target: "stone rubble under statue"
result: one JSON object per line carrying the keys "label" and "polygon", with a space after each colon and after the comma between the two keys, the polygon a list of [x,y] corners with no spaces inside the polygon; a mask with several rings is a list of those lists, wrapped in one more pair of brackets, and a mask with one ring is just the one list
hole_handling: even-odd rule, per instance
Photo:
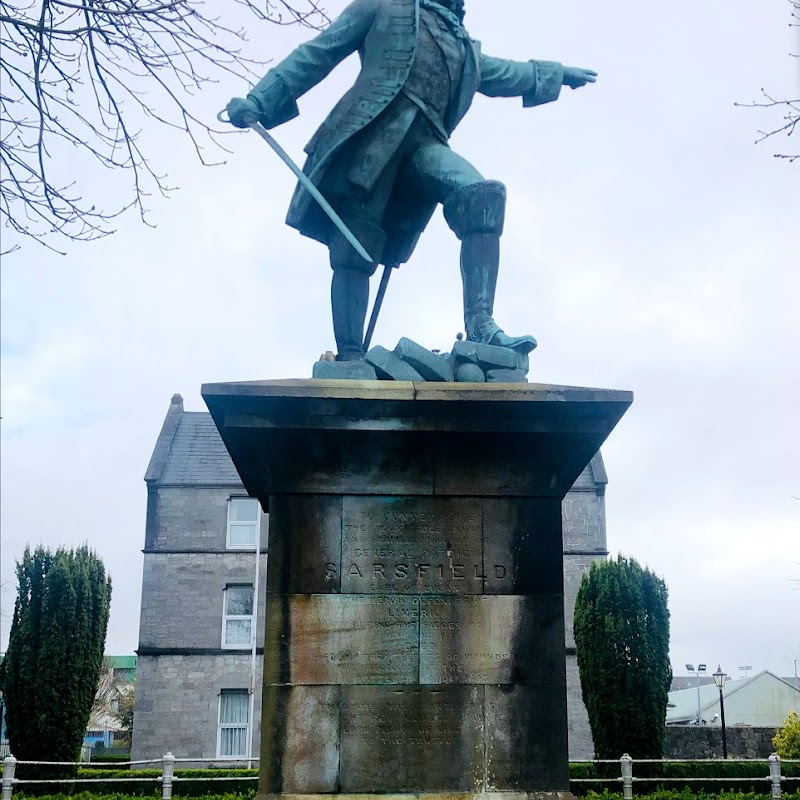
{"label": "stone rubble under statue", "polygon": [[313,365],[313,378],[333,380],[386,380],[420,382],[502,383],[526,383],[529,369],[529,357],[527,353],[512,349],[462,340],[458,340],[448,355],[429,350],[407,338],[401,338],[393,352],[379,345],[367,352],[365,360],[337,361],[330,352]]}

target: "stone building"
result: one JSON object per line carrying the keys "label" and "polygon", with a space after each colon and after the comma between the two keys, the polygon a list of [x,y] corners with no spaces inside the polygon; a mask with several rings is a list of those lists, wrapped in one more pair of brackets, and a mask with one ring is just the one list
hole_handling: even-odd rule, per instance
{"label": "stone building", "polygon": [[[224,758],[241,762],[258,755],[261,675],[268,519],[254,499],[248,498],[209,414],[184,411],[182,397],[174,395],[145,476],[147,496],[142,597],[132,752],[133,759],[159,758],[166,752],[203,762]],[[604,496],[607,478],[599,452],[577,481],[563,502],[564,557],[570,758],[583,758],[592,756],[591,734],[581,697],[572,630],[574,600],[582,575],[594,560],[607,556]],[[254,608],[254,586],[259,587]]]}

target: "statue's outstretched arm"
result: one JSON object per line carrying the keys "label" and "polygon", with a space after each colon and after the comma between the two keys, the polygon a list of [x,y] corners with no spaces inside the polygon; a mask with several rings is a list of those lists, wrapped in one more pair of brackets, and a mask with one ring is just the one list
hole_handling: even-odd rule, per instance
{"label": "statue's outstretched arm", "polygon": [[522,97],[524,106],[529,107],[554,101],[558,99],[562,85],[567,85],[574,89],[595,81],[598,74],[594,71],[580,68],[564,67],[560,62],[546,61],[537,61],[521,62],[482,55],[480,63],[481,72],[480,93],[494,97]]}
{"label": "statue's outstretched arm", "polygon": [[380,0],[353,0],[330,26],[313,39],[299,46],[288,56],[267,73],[265,77],[254,86],[246,98],[259,109],[258,120],[268,128],[275,127],[299,115],[297,99],[323,80],[336,66],[362,46],[375,16]]}

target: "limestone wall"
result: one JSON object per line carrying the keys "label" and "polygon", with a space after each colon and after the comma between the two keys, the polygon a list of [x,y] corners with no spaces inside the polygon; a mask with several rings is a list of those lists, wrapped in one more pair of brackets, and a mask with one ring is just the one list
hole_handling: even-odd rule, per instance
{"label": "limestone wall", "polygon": [[[140,628],[139,650],[145,655],[150,648],[183,649],[220,649],[222,645],[223,596],[226,586],[232,584],[253,584],[256,559],[253,552],[231,552],[225,553],[159,554],[146,553],[144,557],[143,589]],[[263,633],[260,629],[264,611],[264,578],[266,574],[267,556],[262,553],[258,621],[258,647],[263,643]]]}
{"label": "limestone wall", "polygon": [[[249,653],[232,653],[219,655],[161,656],[140,657],[137,664],[137,674],[132,755],[132,760],[160,758],[169,750],[177,757],[188,757],[211,760],[216,758],[220,692],[225,689],[245,689],[249,686],[251,663]],[[258,754],[260,707],[261,692],[256,692],[254,718],[256,722],[254,755]],[[257,672],[257,687],[261,684],[260,663]]]}
{"label": "limestone wall", "polygon": [[[667,726],[664,757],[678,759],[709,758],[722,758],[721,728],[705,726]],[[777,732],[777,728],[749,727],[728,727],[726,731],[729,758],[768,758],[774,751],[772,740]]]}

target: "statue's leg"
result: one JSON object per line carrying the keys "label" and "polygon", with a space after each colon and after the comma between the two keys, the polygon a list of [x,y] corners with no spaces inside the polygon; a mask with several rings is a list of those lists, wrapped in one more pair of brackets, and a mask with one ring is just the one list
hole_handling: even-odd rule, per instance
{"label": "statue's leg", "polygon": [[513,348],[525,353],[532,351],[538,345],[532,336],[514,337],[507,335],[493,319],[494,302],[500,262],[500,240],[504,226],[506,202],[506,188],[501,182],[485,180],[471,164],[444,145],[432,144],[422,148],[414,155],[413,164],[423,186],[443,203],[446,221],[461,241],[461,268],[463,287],[465,328],[468,340]]}
{"label": "statue's leg", "polygon": [[351,219],[344,219],[351,231],[374,259],[372,263],[367,263],[337,229],[332,233],[329,241],[330,261],[333,271],[331,294],[333,324],[338,353],[337,360],[344,361],[363,359],[364,355],[363,348],[364,329],[369,299],[369,280],[380,262],[386,237],[382,229],[368,222]]}

